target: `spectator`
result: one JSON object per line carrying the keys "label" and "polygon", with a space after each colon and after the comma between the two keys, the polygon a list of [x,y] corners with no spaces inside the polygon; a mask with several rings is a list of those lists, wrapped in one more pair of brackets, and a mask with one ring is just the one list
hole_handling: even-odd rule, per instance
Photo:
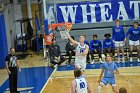
{"label": "spectator", "polygon": [[[71,43],[69,42],[71,41],[67,42],[65,49],[67,54],[69,57],[68,62],[68,66],[70,63],[73,55],[74,57],[75,54],[75,46]],[[74,37],[72,36],[71,37],[74,41]]]}
{"label": "spectator", "polygon": [[110,36],[109,32],[108,34],[106,34],[103,36],[107,38],[103,40],[103,52],[106,57],[107,55],[107,53],[112,53],[113,57],[115,55],[115,51],[114,47],[115,49],[114,44],[112,39],[110,39],[111,34]]}
{"label": "spectator", "polygon": [[58,44],[56,44],[56,40],[54,37],[52,40],[53,44],[49,46],[49,51],[51,63],[54,64],[54,68],[55,68],[59,65],[65,61],[65,59],[62,55],[61,57],[61,53],[60,48]]}
{"label": "spectator", "polygon": [[137,61],[140,62],[140,28],[138,26],[138,22],[134,22],[133,27],[130,28],[126,34],[126,37],[130,36],[129,37],[129,43],[130,49],[130,53],[129,58],[130,56],[130,62],[134,61],[132,59],[132,54],[134,46],[136,47],[137,51],[137,57],[138,57]]}
{"label": "spectator", "polygon": [[117,50],[118,62],[120,62],[120,49],[122,52],[122,62],[125,62],[124,55],[124,47],[126,39],[125,38],[125,33],[123,28],[120,24],[120,20],[118,18],[115,22],[115,26],[113,26],[112,33],[112,37],[113,41],[115,44],[115,48],[117,48]]}
{"label": "spectator", "polygon": [[95,35],[97,34],[93,35],[93,39],[90,43],[90,50],[92,62],[90,63],[93,64],[94,62],[94,54],[97,53],[98,53],[99,57],[99,60],[102,64],[102,59],[101,55],[102,47],[101,41],[97,40],[97,35]]}

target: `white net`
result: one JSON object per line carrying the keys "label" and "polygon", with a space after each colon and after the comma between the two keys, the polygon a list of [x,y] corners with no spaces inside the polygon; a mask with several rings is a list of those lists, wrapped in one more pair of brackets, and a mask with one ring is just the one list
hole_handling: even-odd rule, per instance
{"label": "white net", "polygon": [[68,36],[70,30],[72,30],[65,25],[61,25],[63,26],[58,26],[57,29],[60,33],[61,37],[61,39],[68,39]]}

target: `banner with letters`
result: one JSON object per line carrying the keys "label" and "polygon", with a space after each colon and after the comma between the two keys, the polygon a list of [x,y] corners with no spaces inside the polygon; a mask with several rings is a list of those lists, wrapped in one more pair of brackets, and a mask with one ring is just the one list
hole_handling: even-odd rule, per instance
{"label": "banner with letters", "polygon": [[136,0],[106,0],[106,2],[81,2],[77,3],[63,4],[57,4],[56,7],[57,17],[58,23],[63,22],[81,23],[89,23],[104,22],[108,22],[113,21],[117,19],[124,20],[139,20],[140,18],[140,1]]}

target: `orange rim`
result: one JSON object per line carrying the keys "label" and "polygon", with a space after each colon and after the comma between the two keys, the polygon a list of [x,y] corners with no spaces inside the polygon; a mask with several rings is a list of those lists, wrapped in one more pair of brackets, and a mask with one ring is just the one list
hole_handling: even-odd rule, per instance
{"label": "orange rim", "polygon": [[68,22],[61,22],[63,23],[51,24],[47,27],[50,28],[52,28],[53,32],[54,31],[56,27],[63,26],[65,25],[66,27],[66,29],[71,30],[72,28],[72,23]]}

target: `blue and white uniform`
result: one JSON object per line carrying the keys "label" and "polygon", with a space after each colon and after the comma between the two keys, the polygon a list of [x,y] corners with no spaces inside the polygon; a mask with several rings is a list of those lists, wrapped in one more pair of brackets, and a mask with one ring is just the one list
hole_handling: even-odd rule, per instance
{"label": "blue and white uniform", "polygon": [[115,42],[115,47],[120,47],[124,46],[125,33],[123,27],[122,26],[116,27],[118,26],[114,26],[112,30],[112,38]]}
{"label": "blue and white uniform", "polygon": [[78,41],[78,44],[75,51],[76,52],[75,61],[75,65],[82,70],[85,70],[86,68],[86,55],[82,56],[77,55],[80,53],[83,53],[86,48],[86,44],[85,43],[82,47]]}
{"label": "blue and white uniform", "polygon": [[103,49],[108,48],[106,49],[110,48],[114,48],[114,44],[112,39],[104,39],[103,42]]}
{"label": "blue and white uniform", "polygon": [[90,43],[90,50],[95,50],[93,49],[100,50],[101,52],[102,48],[102,45],[100,40],[92,40]]}
{"label": "blue and white uniform", "polygon": [[136,46],[140,45],[140,40],[139,42],[140,38],[140,28],[135,29],[134,27],[131,27],[126,34],[126,37],[130,36],[129,37],[129,45],[133,45]]}
{"label": "blue and white uniform", "polygon": [[104,70],[104,76],[102,80],[100,81],[105,85],[109,83],[111,86],[116,86],[115,78],[114,71],[118,69],[117,65],[113,62],[111,63],[105,62],[102,66],[102,67]]}
{"label": "blue and white uniform", "polygon": [[87,88],[87,83],[85,79],[86,78],[76,78],[75,80],[75,84],[76,86],[75,88],[76,90],[75,89],[76,93],[88,93]]}

